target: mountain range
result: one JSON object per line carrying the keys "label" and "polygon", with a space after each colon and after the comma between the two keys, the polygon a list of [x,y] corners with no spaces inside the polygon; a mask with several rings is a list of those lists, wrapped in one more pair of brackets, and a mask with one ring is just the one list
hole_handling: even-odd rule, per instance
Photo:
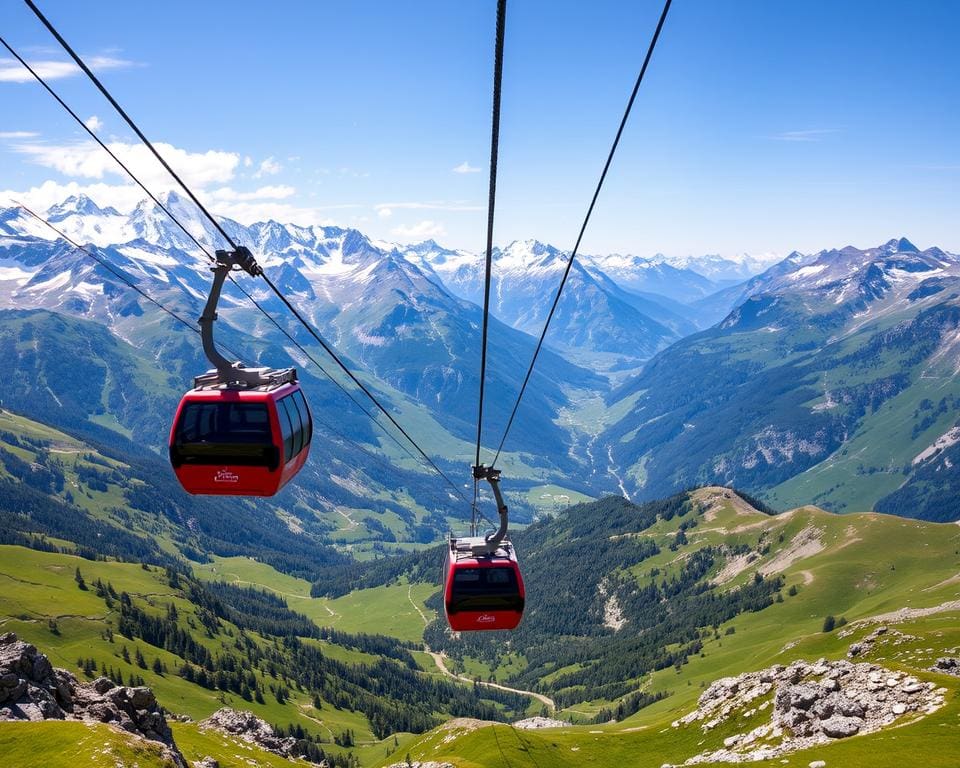
{"label": "mountain range", "polygon": [[[775,504],[794,505],[811,499],[833,510],[875,506],[935,519],[956,516],[954,472],[954,321],[959,258],[935,247],[922,250],[900,237],[870,249],[849,247],[788,256],[741,282],[730,281],[770,259],[732,261],[711,257],[674,264],[661,257],[591,256],[575,261],[501,464],[513,481],[513,502],[522,518],[544,508],[536,499],[571,491],[594,495],[618,490],[638,499],[653,498],[695,483],[735,483]],[[249,246],[268,273],[446,470],[462,474],[471,459],[478,382],[483,258],[429,241],[408,247],[371,240],[356,230],[265,222],[248,226],[222,221],[233,239]],[[207,367],[191,334],[84,254],[55,239],[48,229],[16,208],[0,211],[0,308],[44,310],[105,326],[141,371],[124,386],[137,388],[141,379],[155,379],[153,402],[170,404],[192,375]],[[199,313],[210,279],[205,256],[154,204],[141,203],[129,217],[76,196],[48,210],[45,216],[157,299],[191,320]],[[529,239],[494,250],[484,443],[497,441],[570,254]],[[229,284],[222,303],[220,340],[252,362],[297,363],[322,430],[325,414],[337,413],[335,431],[411,475],[417,526],[428,516],[438,532],[450,518],[451,489],[433,479],[386,436],[267,318]],[[113,378],[114,395],[88,396],[89,418],[129,431],[154,449],[165,441],[164,405],[154,410],[127,407]],[[247,283],[252,298],[336,378],[336,369],[264,285]],[[54,382],[20,377],[18,395],[24,403],[70,399],[70,379]],[[171,193],[164,202],[210,251],[218,235],[183,199]],[[317,473],[316,483],[330,494],[305,500],[337,508],[340,493]],[[38,341],[29,352],[39,359],[78,353]],[[6,358],[23,367],[24,348],[9,329]],[[386,519],[370,510],[364,534],[376,541]],[[360,460],[361,485],[377,475],[368,458]],[[402,539],[415,536],[408,524],[397,529]]]}
{"label": "mountain range", "polygon": [[[270,274],[452,478],[451,489],[403,452],[232,285],[223,299],[220,339],[244,360],[298,365],[317,422],[309,466],[274,499],[189,498],[175,483],[162,450],[171,412],[191,376],[206,367],[194,334],[87,255],[51,237],[44,227],[11,208],[0,213],[0,453],[0,577],[14,585],[0,596],[3,627],[49,654],[50,662],[98,689],[137,692],[146,683],[174,721],[171,736],[193,765],[280,764],[278,756],[197,723],[223,706],[252,711],[306,758],[345,768],[407,765],[427,760],[476,765],[608,765],[645,755],[659,765],[802,753],[838,764],[902,765],[934,738],[947,766],[956,754],[956,697],[957,527],[931,522],[960,520],[959,257],[898,238],[879,246],[794,254],[735,284],[651,259],[632,280],[627,256],[576,261],[539,367],[502,461],[528,599],[524,622],[510,637],[446,633],[438,589],[439,537],[464,523],[477,379],[480,259],[431,243],[400,247],[337,228],[222,222],[237,241],[249,245]],[[204,254],[148,204],[128,217],[75,198],[45,213],[106,263],[190,322],[199,313],[210,279]],[[536,240],[496,250],[485,445],[497,438],[568,255]],[[0,727],[0,750],[17,764],[101,751],[148,766],[164,764],[135,737],[99,724],[37,722]],[[330,364],[271,294],[248,280],[243,286],[314,358]],[[175,195],[166,200],[210,249],[217,240]],[[830,718],[845,696],[861,699],[861,716]],[[793,710],[816,679],[812,720]],[[704,713],[734,693],[737,697],[712,726]],[[817,731],[807,742],[793,726]]]}
{"label": "mountain range", "polygon": [[[629,467],[626,486],[641,495],[707,480],[762,490],[770,501],[790,506],[800,498],[839,510],[892,503],[887,497],[919,483],[928,465],[940,467],[942,479],[953,473],[944,451],[951,447],[956,414],[960,259],[935,247],[921,251],[904,238],[874,248],[829,250],[807,257],[796,254],[735,289],[737,307],[714,327],[683,340],[649,362],[642,374],[611,395],[610,402],[630,402],[629,415],[608,429],[601,439],[612,448],[617,463]],[[927,503],[897,511],[931,519],[952,518],[952,490],[945,499],[927,498]]]}

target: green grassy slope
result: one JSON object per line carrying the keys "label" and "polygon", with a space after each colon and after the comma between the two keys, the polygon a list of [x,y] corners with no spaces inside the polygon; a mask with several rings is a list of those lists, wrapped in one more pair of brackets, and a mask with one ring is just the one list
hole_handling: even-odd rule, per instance
{"label": "green grassy slope", "polygon": [[[299,726],[318,740],[323,750],[332,755],[354,753],[365,765],[395,749],[394,736],[378,738],[365,712],[319,695],[297,682],[300,670],[285,649],[287,640],[243,628],[229,620],[214,618],[208,609],[192,601],[189,584],[182,576],[176,585],[163,569],[118,562],[86,560],[69,554],[40,552],[16,546],[0,546],[0,631],[13,631],[45,652],[54,665],[68,669],[82,680],[105,673],[131,684],[136,677],[153,688],[163,706],[170,712],[200,719],[225,706],[250,710],[272,724]],[[152,617],[169,617],[172,605],[176,610],[176,625],[217,658],[231,658],[262,691],[262,700],[247,698],[219,683],[208,688],[187,680],[180,673],[184,660],[170,644],[164,647],[122,633],[122,600],[97,595],[96,582],[111,585],[117,595],[128,595],[132,605]],[[305,638],[299,642],[320,651],[327,661],[326,675],[333,695],[362,696],[363,692],[346,678],[337,683],[340,668],[329,664],[366,669],[365,685],[377,685],[382,706],[391,707],[389,676],[383,674],[405,666],[380,655],[376,645],[366,652],[353,635],[324,640]],[[416,611],[407,597],[408,588],[421,601],[425,586],[402,587],[403,604],[398,605],[400,593],[389,587],[368,591],[382,595],[380,601],[365,601],[356,594],[335,602],[344,624],[369,630],[404,625],[406,613]],[[244,649],[250,643],[264,651],[281,654],[278,666],[248,663]],[[349,729],[355,743],[350,749],[333,743]],[[88,589],[80,589],[75,577],[78,567]],[[282,700],[276,692],[281,686],[287,691]],[[145,667],[137,664],[137,653],[142,654]],[[290,578],[273,571],[277,581]],[[85,674],[81,661],[94,669]],[[305,598],[304,602],[320,605],[321,601]],[[416,617],[422,632],[423,619]]]}
{"label": "green grassy slope", "polygon": [[[157,745],[104,724],[47,721],[3,723],[0,729],[0,751],[7,765],[22,768],[95,768],[106,765],[142,768],[172,768],[173,762],[165,758]],[[199,730],[195,724],[174,723],[173,728],[175,741],[189,765],[208,756],[214,757],[222,768],[285,768],[310,765],[302,760],[292,760],[275,755],[256,746],[222,734]]]}
{"label": "green grassy slope", "polygon": [[[720,748],[723,734],[708,738],[696,728],[671,729],[670,723],[693,709],[702,690],[716,679],[799,659],[844,658],[849,645],[869,633],[876,624],[866,620],[906,609],[917,609],[894,624],[888,615],[883,621],[913,639],[891,636],[877,643],[864,659],[935,681],[948,689],[947,707],[916,723],[787,756],[792,764],[804,765],[815,759],[851,767],[915,765],[918,754],[929,766],[953,766],[960,760],[960,680],[926,671],[936,658],[960,648],[960,527],[954,524],[932,524],[876,514],[835,515],[810,506],[774,518],[755,511],[727,490],[705,489],[694,494],[701,506],[699,525],[687,530],[688,544],[643,562],[635,571],[641,581],[651,570],[669,568],[700,546],[745,544],[749,553],[731,567],[732,557],[715,565],[709,578],[723,580],[722,591],[752,580],[756,571],[780,570],[786,578],[783,600],[757,612],[746,613],[703,633],[703,650],[683,664],[654,672],[637,683],[644,691],[668,693],[666,697],[620,722],[530,732],[486,724],[452,739],[443,727],[415,741],[410,748],[411,758],[449,761],[458,767],[535,765],[539,767],[626,764],[658,767],[666,763],[677,764],[704,750]],[[559,715],[580,721],[612,703],[597,701],[573,705]],[[679,519],[654,524],[643,534],[666,543],[675,537]],[[824,634],[822,621],[828,613],[849,621],[845,628]],[[760,764],[781,765],[780,758]]]}
{"label": "green grassy slope", "polygon": [[17,722],[0,724],[0,751],[6,764],[18,768],[84,768],[98,766],[137,766],[141,768],[173,768],[173,762],[163,758],[160,746],[102,724],[93,725],[77,722],[46,721],[42,722]]}
{"label": "green grassy slope", "polygon": [[[350,728],[358,744],[353,750],[364,765],[388,764],[404,757],[442,759],[461,765],[557,765],[606,765],[633,755],[635,764],[656,766],[681,761],[710,746],[699,733],[669,729],[670,722],[692,709],[702,689],[718,678],[793,660],[843,657],[848,646],[872,628],[857,621],[903,609],[932,609],[896,626],[916,638],[897,646],[879,643],[867,658],[947,685],[949,707],[922,722],[898,730],[889,753],[920,747],[937,732],[948,754],[959,755],[954,725],[959,714],[956,682],[923,671],[936,657],[960,645],[960,612],[950,605],[960,593],[960,526],[935,524],[872,513],[837,515],[811,506],[774,516],[759,512],[730,490],[708,487],[692,494],[684,514],[654,517],[650,525],[630,527],[630,514],[608,539],[615,553],[623,542],[652,542],[656,547],[639,549],[649,555],[617,566],[618,578],[641,585],[678,578],[701,550],[713,552],[713,561],[703,578],[719,596],[754,582],[759,571],[767,581],[782,575],[781,601],[697,631],[702,648],[679,664],[646,673],[629,682],[631,690],[667,695],[620,722],[530,733],[485,727],[448,741],[449,732],[377,740],[363,714],[323,703],[317,710],[309,694],[289,684],[290,699],[282,704],[268,690],[273,680],[256,671],[266,694],[264,704],[246,701],[230,691],[204,689],[174,673],[182,661],[168,651],[117,633],[117,604],[111,609],[91,590],[79,590],[73,576],[79,566],[88,587],[99,579],[129,593],[135,605],[159,616],[173,603],[182,626],[203,627],[203,616],[162,569],[2,546],[0,559],[0,631],[13,630],[48,653],[54,663],[82,675],[76,660],[89,657],[125,676],[141,675],[168,710],[201,719],[224,704],[252,710],[271,723],[298,725],[325,740],[323,748],[333,754],[346,752],[329,741]],[[412,642],[422,640],[435,586],[401,579],[334,599],[310,598],[310,583],[240,556],[193,565],[199,577],[271,590],[320,625],[343,631],[378,631]],[[448,659],[449,669],[508,682],[523,681],[532,668],[521,634],[512,635],[510,652],[494,657],[471,655],[469,645],[459,660]],[[575,539],[592,531],[589,506],[532,527],[520,555],[527,563],[535,548],[577,546]],[[893,735],[882,732],[810,752],[857,766],[858,750],[876,749]],[[375,664],[377,656],[350,645],[309,639],[330,659],[349,664]],[[577,700],[560,708],[559,716],[583,723],[624,699]],[[217,653],[230,653],[242,630],[226,620],[212,637],[193,631],[199,641]],[[185,725],[175,726],[198,760],[216,739]],[[820,631],[826,614],[845,617],[849,636]],[[578,669],[575,665],[551,671],[533,684],[553,696],[551,682]],[[429,656],[417,653],[415,662],[434,679],[444,679]],[[628,638],[637,632],[627,611],[628,622],[619,631],[600,630],[599,636]],[[124,645],[132,657],[138,648],[146,656],[147,670],[122,660]],[[155,658],[168,667],[162,675],[151,668]],[[269,642],[246,630],[257,643]]]}
{"label": "green grassy slope", "polygon": [[195,572],[202,578],[258,587],[269,590],[283,597],[293,609],[309,617],[319,625],[332,627],[350,633],[362,632],[383,634],[403,640],[414,642],[421,640],[425,624],[437,615],[423,603],[436,590],[433,586],[422,583],[411,584],[402,579],[400,584],[357,590],[337,599],[310,598],[310,582],[280,573],[269,566],[243,557],[222,558],[214,556],[211,563],[195,565]]}
{"label": "green grassy slope", "polygon": [[[97,597],[91,585],[98,579],[130,594],[135,602],[156,612],[172,602],[177,607],[183,628],[199,624],[198,608],[187,601],[179,590],[170,587],[162,569],[145,570],[134,564],[111,562],[92,562],[73,556],[32,551],[20,547],[4,546],[0,548],[0,584],[7,585],[0,595],[0,627],[38,646],[54,664],[86,679],[76,660],[94,658],[98,668],[108,666],[128,679],[131,674],[142,676],[168,710],[200,720],[225,705],[250,710],[270,723],[298,723],[312,731],[331,730],[338,734],[348,727],[356,729],[361,738],[373,739],[365,719],[327,706],[318,724],[309,718],[310,696],[294,691],[288,704],[280,704],[274,696],[266,695],[264,704],[244,700],[234,693],[202,688],[183,679],[176,671],[184,662],[174,654],[133,638],[125,638],[116,630],[118,618],[116,609],[107,609],[104,600]],[[213,638],[196,631],[194,635],[214,652],[229,653],[232,639],[226,634]],[[137,666],[133,658],[139,648],[151,667],[155,657],[167,666],[168,672],[161,674]],[[80,591],[74,579],[78,566],[89,588]],[[130,663],[121,658],[124,646],[131,657]],[[114,632],[112,641],[105,635],[109,627]],[[56,621],[56,633],[51,632],[50,620]],[[236,635],[236,627],[227,628]]]}

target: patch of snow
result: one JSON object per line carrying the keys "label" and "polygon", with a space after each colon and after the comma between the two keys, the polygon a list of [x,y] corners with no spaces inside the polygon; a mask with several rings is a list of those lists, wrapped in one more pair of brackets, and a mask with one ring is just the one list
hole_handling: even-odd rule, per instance
{"label": "patch of snow", "polygon": [[37,283],[33,285],[29,286],[28,290],[35,292],[43,292],[63,287],[69,283],[72,275],[70,272],[63,272],[48,280]]}
{"label": "patch of snow", "polygon": [[15,281],[18,285],[22,285],[32,278],[35,273],[29,272],[15,266],[11,267],[5,266],[0,266],[0,281]]}
{"label": "patch of snow", "polygon": [[906,281],[915,282],[919,280],[924,280],[932,276],[943,273],[945,270],[940,268],[923,271],[912,271],[896,268],[892,268],[886,271],[886,275],[891,279],[895,281]]}
{"label": "patch of snow", "polygon": [[824,264],[813,265],[802,267],[790,275],[789,278],[793,280],[809,277],[820,273],[827,269],[828,265]]}
{"label": "patch of snow", "polygon": [[169,256],[139,247],[127,245],[116,249],[118,252],[134,261],[151,264],[156,266],[173,267],[180,265],[179,261]]}
{"label": "patch of snow", "polygon": [[89,298],[95,296],[103,295],[103,285],[86,282],[81,282],[75,286],[73,290],[82,295]]}
{"label": "patch of snow", "polygon": [[359,329],[355,329],[353,334],[360,343],[371,346],[380,347],[387,346],[389,342],[388,338],[381,336],[370,335]]}

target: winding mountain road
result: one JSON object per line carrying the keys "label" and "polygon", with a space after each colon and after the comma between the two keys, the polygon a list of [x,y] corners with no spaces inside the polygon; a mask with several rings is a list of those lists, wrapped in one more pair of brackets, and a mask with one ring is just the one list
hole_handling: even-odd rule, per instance
{"label": "winding mountain road", "polygon": [[[477,681],[479,685],[531,697],[541,702],[552,710],[556,711],[556,705],[553,699],[544,695],[531,691],[517,689],[496,683]],[[475,683],[473,679],[464,675],[457,675],[446,667],[443,654],[431,650],[428,645],[424,644],[424,651],[432,657],[438,669],[445,675],[462,682]],[[412,585],[408,585],[408,599],[419,614],[425,625],[429,623],[428,618],[414,600],[411,593]]]}
{"label": "winding mountain road", "polygon": [[487,687],[531,697],[541,702],[552,710],[556,711],[556,705],[553,699],[540,693],[514,688],[496,683],[482,681],[476,681],[465,675],[458,675],[448,669],[445,664],[445,657],[440,653],[431,650],[425,645],[425,652],[433,658],[438,668],[443,674],[463,682],[474,683]]}

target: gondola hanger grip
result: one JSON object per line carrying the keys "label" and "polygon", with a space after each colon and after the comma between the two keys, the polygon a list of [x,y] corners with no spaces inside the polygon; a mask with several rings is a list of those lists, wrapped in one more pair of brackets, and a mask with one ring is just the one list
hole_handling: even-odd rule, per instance
{"label": "gondola hanger grip", "polygon": [[476,544],[472,546],[473,554],[477,555],[494,552],[505,539],[508,531],[508,509],[503,498],[499,483],[501,471],[497,469],[480,464],[473,467],[473,477],[477,480],[484,479],[488,481],[493,491],[498,511],[500,525],[497,531],[486,536],[483,544]]}
{"label": "gondola hanger grip", "polygon": [[248,248],[241,246],[234,251],[216,250],[216,266],[212,268],[214,279],[203,313],[199,319],[203,351],[215,369],[194,378],[194,387],[221,386],[244,388],[264,386],[275,386],[287,382],[292,383],[297,381],[297,371],[292,368],[278,370],[265,367],[250,368],[239,361],[230,361],[219,352],[214,341],[214,323],[218,318],[217,307],[225,279],[231,271],[242,270],[255,277],[262,274],[262,270]]}

